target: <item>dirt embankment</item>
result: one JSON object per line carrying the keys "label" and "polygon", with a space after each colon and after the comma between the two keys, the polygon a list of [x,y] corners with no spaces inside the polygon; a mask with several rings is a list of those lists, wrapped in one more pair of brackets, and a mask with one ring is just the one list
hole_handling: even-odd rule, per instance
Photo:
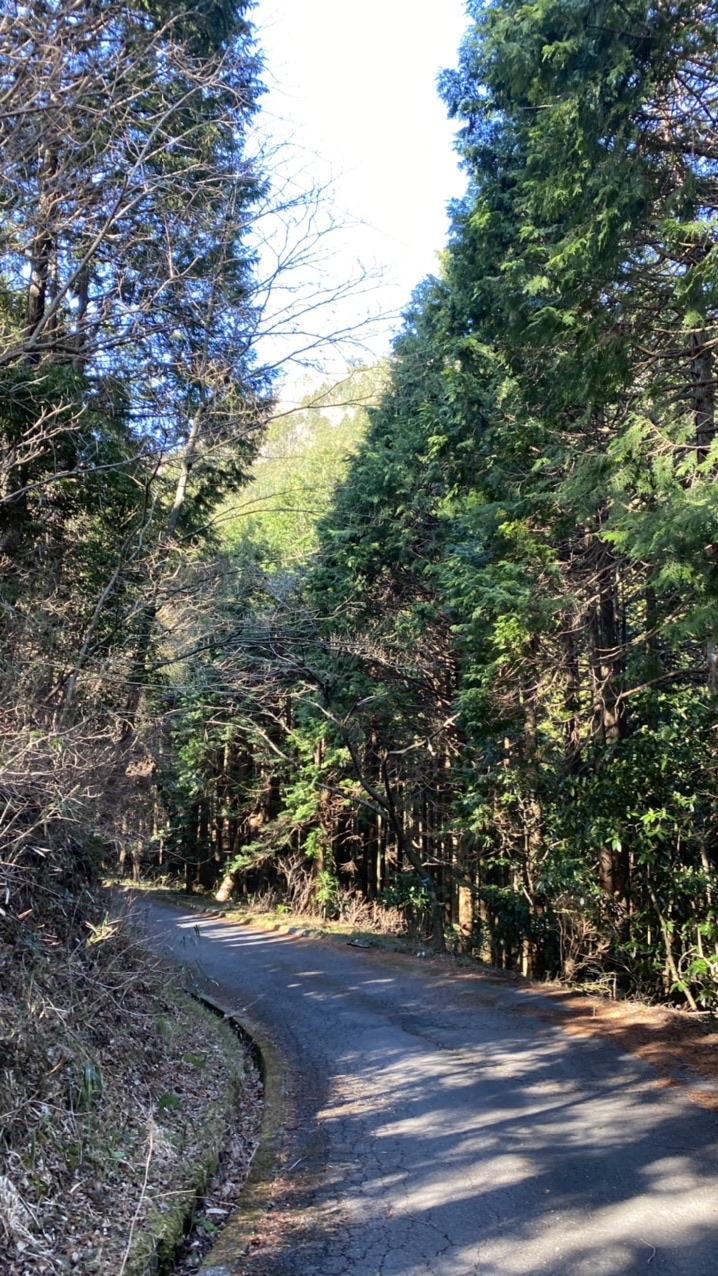
{"label": "dirt embankment", "polygon": [[[261,1088],[256,1070],[229,1029],[182,993],[176,978],[147,948],[126,913],[118,915],[116,900],[93,897],[74,903],[71,912],[35,912],[4,925],[0,953],[0,1271],[6,1276],[145,1276],[158,1252],[168,1261],[181,1239],[188,1214],[209,1182],[229,1141],[233,1167],[225,1197],[236,1195],[256,1144],[261,1114]],[[204,1231],[212,1233],[230,1207],[217,1202],[214,1217],[206,1215]]]}

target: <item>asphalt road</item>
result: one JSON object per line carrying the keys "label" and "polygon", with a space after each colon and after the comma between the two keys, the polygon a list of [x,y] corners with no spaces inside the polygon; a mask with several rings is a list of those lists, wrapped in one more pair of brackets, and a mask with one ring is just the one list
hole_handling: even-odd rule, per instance
{"label": "asphalt road", "polygon": [[482,974],[452,972],[442,964],[307,938],[278,935],[154,904],[146,906],[152,935],[209,979],[217,997],[258,1021],[288,1061],[290,1104],[276,1203],[247,1261],[250,1276],[643,1276],[718,1276],[718,1116],[695,1106],[680,1087],[662,1088],[652,1068],[603,1041],[572,1036],[545,1016],[549,1001],[538,989]]}

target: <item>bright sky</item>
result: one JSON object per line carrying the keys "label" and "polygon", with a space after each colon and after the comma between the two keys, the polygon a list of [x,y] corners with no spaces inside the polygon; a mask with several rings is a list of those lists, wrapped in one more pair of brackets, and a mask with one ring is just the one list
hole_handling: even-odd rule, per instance
{"label": "bright sky", "polygon": [[[447,233],[446,202],[462,193],[465,184],[453,148],[453,130],[435,88],[438,71],[452,65],[466,24],[463,0],[289,0],[258,0],[253,16],[265,57],[269,92],[263,100],[264,117],[275,137],[291,137],[307,174],[322,183],[329,174],[334,180],[333,204],[338,214],[354,222],[318,249],[330,280],[344,281],[356,275],[359,265],[379,267],[380,291],[348,299],[321,321],[326,326],[352,324],[370,309],[393,313],[405,306],[415,285],[436,267],[436,254],[444,245]],[[388,350],[390,324],[385,319],[368,345],[370,354],[376,358]]]}

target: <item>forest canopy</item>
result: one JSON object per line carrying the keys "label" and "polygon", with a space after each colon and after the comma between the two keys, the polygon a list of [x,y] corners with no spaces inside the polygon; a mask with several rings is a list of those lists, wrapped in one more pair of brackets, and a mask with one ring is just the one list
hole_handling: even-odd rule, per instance
{"label": "forest canopy", "polygon": [[[356,370],[341,387],[324,386],[283,422],[255,356],[256,298],[248,230],[269,178],[245,159],[245,140],[261,94],[260,67],[243,4],[182,9],[62,6],[19,6],[4,17],[0,331],[3,769],[8,887],[19,892],[36,862],[111,866],[117,854],[140,871],[181,876],[188,890],[256,894],[337,916],[356,900],[399,909],[444,942],[504,967],[709,1008],[718,994],[716,743],[718,680],[718,530],[715,353],[718,336],[718,11],[713,3],[473,1],[457,67],[440,78],[468,182],[436,275],[417,286],[387,368]],[[121,79],[106,75],[109,47]]]}

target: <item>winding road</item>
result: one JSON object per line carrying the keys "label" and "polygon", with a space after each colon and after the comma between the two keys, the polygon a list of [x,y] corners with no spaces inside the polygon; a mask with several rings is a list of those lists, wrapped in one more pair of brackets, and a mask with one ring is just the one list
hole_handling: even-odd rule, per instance
{"label": "winding road", "polygon": [[273,933],[163,905],[147,904],[147,919],[153,938],[200,972],[217,997],[258,1022],[286,1060],[289,1080],[286,1129],[274,1204],[245,1263],[248,1276],[643,1276],[718,1276],[718,1115],[695,1106],[682,1087],[663,1088],[654,1069],[603,1040],[572,1035],[541,987],[375,949],[361,950],[342,943]]}

